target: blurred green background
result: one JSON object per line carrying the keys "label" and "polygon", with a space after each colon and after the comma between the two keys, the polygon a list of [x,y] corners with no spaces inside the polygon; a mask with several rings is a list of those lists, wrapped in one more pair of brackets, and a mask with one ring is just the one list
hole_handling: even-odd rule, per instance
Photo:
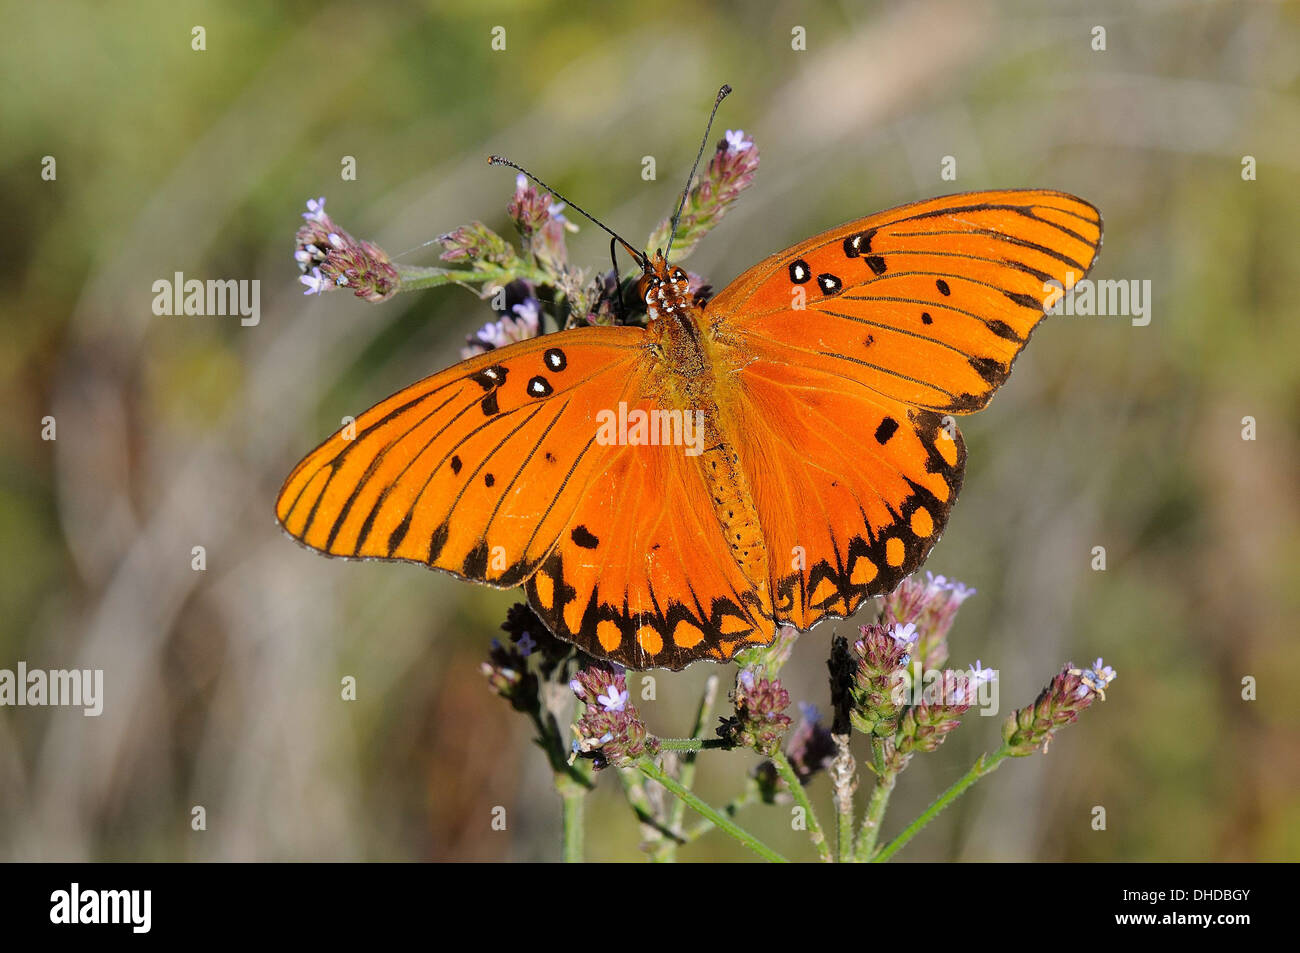
{"label": "blurred green background", "polygon": [[[952,634],[954,658],[999,668],[1003,713],[1029,701],[1064,661],[1103,657],[1121,673],[1109,694],[1043,756],[1006,764],[914,842],[899,859],[1243,860],[1300,858],[1297,604],[1300,340],[1293,290],[1300,275],[1296,187],[1300,166],[1300,9],[1293,3],[1109,3],[703,3],[4,3],[0,263],[0,548],[0,667],[104,668],[105,712],[0,708],[0,857],[7,859],[557,859],[559,805],[526,723],[488,692],[477,669],[512,597],[409,566],[331,562],[304,551],[276,530],[271,507],[284,474],[342,418],[456,359],[463,338],[491,316],[486,305],[458,287],[406,295],[376,307],[344,294],[304,298],[290,253],[305,198],[324,194],[337,222],[400,253],[476,217],[503,231],[512,175],[483,163],[490,151],[513,156],[635,240],[672,208],[717,86],[734,85],[719,125],[748,131],[763,152],[756,184],[690,261],[719,287],[763,255],[846,219],[933,194],[986,187],[1056,187],[1088,197],[1106,217],[1097,278],[1150,279],[1154,298],[1149,327],[1120,318],[1050,318],[989,410],[963,422],[970,460],[961,502],[927,567],[978,587]],[[902,779],[885,830],[889,837],[996,740],[1000,719],[971,717],[937,754],[919,757]],[[179,270],[188,277],[261,279],[261,320],[153,316],[151,283]],[[591,799],[588,853],[594,859],[636,859],[637,828],[610,776]],[[658,677],[658,701],[641,705],[652,730],[683,734],[709,665]],[[829,624],[802,639],[785,679],[795,697],[824,704]],[[756,762],[746,754],[705,754],[699,789],[724,802]],[[742,821],[795,857],[813,856],[784,808],[751,808]],[[605,267],[608,243],[590,225],[569,240],[573,262]],[[744,851],[716,832],[683,851],[683,859],[745,859]],[[358,700],[339,701],[342,676],[357,676]],[[942,156],[957,157],[957,182],[940,181]],[[490,830],[494,805],[508,808],[509,830]],[[657,157],[658,181],[641,180],[642,156]],[[207,808],[207,831],[190,830],[192,806]],[[207,572],[191,570],[192,546],[206,546]],[[57,418],[57,441],[39,439],[44,415]],[[356,181],[339,178],[344,155],[357,157]],[[1244,155],[1256,157],[1258,181],[1242,181]],[[791,50],[792,27],[806,28],[807,51]],[[1094,805],[1107,808],[1107,831],[1091,829]],[[1258,700],[1241,700],[1246,675],[1258,679]],[[1107,571],[1089,568],[1097,545],[1107,548]],[[1106,51],[1092,50],[1093,26],[1106,26]],[[193,26],[206,28],[206,51],[191,50]],[[507,50],[489,48],[496,25],[506,27]],[[57,159],[57,180],[40,178],[45,155]],[[432,265],[436,246],[400,258]],[[1257,420],[1258,440],[1241,439],[1246,415]],[[826,777],[811,792],[829,813]]]}

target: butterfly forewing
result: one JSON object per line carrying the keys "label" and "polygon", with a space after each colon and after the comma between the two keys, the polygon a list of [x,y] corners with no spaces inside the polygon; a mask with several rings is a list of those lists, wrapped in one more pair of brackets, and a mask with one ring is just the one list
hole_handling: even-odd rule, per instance
{"label": "butterfly forewing", "polygon": [[907,404],[947,413],[968,413],[986,406],[1059,288],[1070,289],[1090,268],[1101,240],[1101,219],[1093,206],[1063,192],[1028,190],[967,193],[905,206],[838,227],[773,256],[741,275],[707,306],[712,321],[745,337],[789,347],[791,360],[860,382]]}
{"label": "butterfly forewing", "polygon": [[276,506],[281,526],[308,546],[335,556],[410,560],[501,587],[520,585],[553,547],[578,504],[591,475],[602,468],[610,448],[596,444],[596,415],[638,387],[644,332],[639,328],[576,330],[529,340],[481,355],[409,387],[366,412],[304,459],[287,479]]}

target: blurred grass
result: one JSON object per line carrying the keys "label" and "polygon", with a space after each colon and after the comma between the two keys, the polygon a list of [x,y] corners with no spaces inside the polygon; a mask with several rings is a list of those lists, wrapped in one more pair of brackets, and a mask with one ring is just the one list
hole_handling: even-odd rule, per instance
{"label": "blurred grass", "polygon": [[[758,257],[851,216],[955,189],[1038,185],[1073,190],[1102,208],[1107,233],[1096,277],[1151,279],[1155,299],[1149,328],[1114,319],[1051,319],[990,410],[963,423],[971,454],[962,502],[928,567],[978,586],[953,635],[956,662],[980,657],[1001,670],[1003,712],[1029,700],[1062,661],[1103,655],[1122,673],[1109,695],[1043,757],[1007,764],[907,850],[910,859],[1297,859],[1300,843],[1297,615],[1300,331],[1290,293],[1300,275],[1294,183],[1300,162],[1296,6],[1250,3],[1097,4],[1087,13],[1033,3],[699,5],[669,0],[653,7],[603,4],[5,3],[0,193],[10,226],[0,231],[0,554],[0,666],[104,667],[109,696],[101,719],[53,710],[0,710],[0,856],[7,858],[183,858],[554,859],[559,809],[525,727],[483,688],[476,666],[512,598],[405,566],[343,564],[312,557],[276,532],[270,509],[282,475],[340,419],[454,359],[462,339],[489,315],[459,288],[408,296],[376,308],[342,295],[303,300],[289,253],[303,199],[325,193],[336,220],[398,253],[475,217],[502,228],[511,178],[482,164],[487,152],[508,153],[634,238],[670,210],[716,86],[735,86],[720,123],[752,132],[764,154],[756,185],[691,261],[720,286]],[[174,273],[262,280],[262,320],[153,317],[151,283]],[[896,830],[996,738],[998,719],[975,719],[903,777],[885,833]],[[592,859],[631,858],[638,834],[609,778],[590,808]],[[707,672],[658,675],[658,701],[644,705],[653,729],[680,733]],[[794,697],[823,701],[826,631],[805,637],[788,672]],[[699,788],[716,803],[730,798],[751,758],[704,757]],[[778,807],[743,818],[794,856],[810,856]],[[606,243],[589,227],[571,242],[574,261],[601,267]],[[741,849],[712,833],[684,857],[741,860]],[[358,701],[337,701],[342,675],[358,677]],[[943,154],[958,156],[958,182],[938,180]],[[208,807],[208,832],[189,831],[192,805]],[[339,181],[341,156],[357,156],[358,181]],[[510,832],[490,831],[490,809],[508,808]],[[1088,48],[1093,24],[1108,26],[1107,52]],[[188,568],[194,544],[208,546],[208,572]],[[1259,678],[1259,701],[1240,701],[1242,676]],[[1088,570],[1093,545],[1108,547],[1107,572]],[[1243,154],[1258,157],[1259,181],[1240,180]],[[43,415],[58,417],[58,441],[38,439]],[[659,181],[640,180],[641,156],[657,157]],[[792,25],[807,27],[808,51],[790,51]],[[507,52],[490,51],[489,30],[507,26]],[[42,156],[57,157],[57,182],[39,180]],[[1090,830],[1092,806],[1107,807],[1109,830]],[[1258,419],[1258,442],[1239,439],[1244,415]],[[190,50],[192,25],[207,27],[207,51]],[[812,792],[830,810],[824,777]],[[402,260],[433,262],[426,247]]]}

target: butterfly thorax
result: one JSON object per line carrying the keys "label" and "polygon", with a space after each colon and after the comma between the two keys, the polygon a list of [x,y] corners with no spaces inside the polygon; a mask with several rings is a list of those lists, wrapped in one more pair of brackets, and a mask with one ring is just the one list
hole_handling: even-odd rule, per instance
{"label": "butterfly thorax", "polygon": [[726,409],[733,403],[720,392],[719,382],[729,380],[726,350],[713,339],[701,306],[694,300],[685,271],[667,265],[662,255],[657,255],[641,281],[641,292],[647,308],[649,338],[656,365],[654,378],[660,386],[656,398],[665,405],[662,409],[700,412],[702,448],[695,458],[709,489],[719,523],[738,566],[760,594],[763,611],[771,614],[767,552],[749,480],[742,467],[735,445],[735,425]]}

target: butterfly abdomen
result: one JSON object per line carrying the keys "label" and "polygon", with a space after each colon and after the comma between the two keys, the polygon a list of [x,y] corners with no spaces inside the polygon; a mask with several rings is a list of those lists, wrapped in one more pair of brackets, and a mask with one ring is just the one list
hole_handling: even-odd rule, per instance
{"label": "butterfly abdomen", "polygon": [[698,459],[714,505],[714,511],[731,553],[737,564],[759,592],[766,594],[768,583],[767,551],[759,518],[746,475],[740,465],[738,453],[725,439],[718,425],[716,404],[705,412],[705,447]]}

